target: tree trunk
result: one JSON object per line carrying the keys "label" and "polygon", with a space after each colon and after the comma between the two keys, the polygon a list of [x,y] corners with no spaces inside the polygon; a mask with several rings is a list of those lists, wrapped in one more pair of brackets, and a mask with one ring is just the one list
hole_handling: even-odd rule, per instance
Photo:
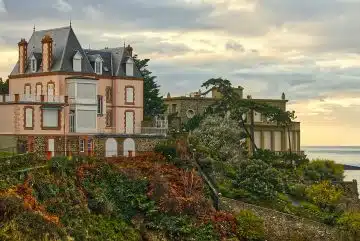
{"label": "tree trunk", "polygon": [[245,120],[243,119],[242,115],[240,115],[241,123],[242,126],[249,138],[251,143],[251,153],[254,154],[252,153],[258,149],[255,143],[254,138],[254,130],[253,126],[254,126],[253,116],[252,114],[251,121],[252,125],[250,125],[250,133],[245,124]]}
{"label": "tree trunk", "polygon": [[252,141],[252,150],[253,152],[257,150],[256,144],[254,138],[254,111],[255,110],[251,109],[250,124],[250,129]]}

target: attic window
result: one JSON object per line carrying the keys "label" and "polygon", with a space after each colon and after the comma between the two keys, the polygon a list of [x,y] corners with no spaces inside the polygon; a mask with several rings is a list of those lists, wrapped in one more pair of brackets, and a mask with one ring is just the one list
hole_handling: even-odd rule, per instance
{"label": "attic window", "polygon": [[33,73],[37,71],[37,65],[36,58],[33,56],[31,59],[31,72],[33,72]]}
{"label": "attic window", "polygon": [[102,73],[102,60],[100,59],[96,59],[95,64],[95,73],[101,75]]}
{"label": "attic window", "polygon": [[79,53],[81,52],[77,52],[73,58],[73,71],[76,72],[81,72],[82,70],[82,58],[83,58],[81,54]]}
{"label": "attic window", "polygon": [[126,62],[126,76],[133,76],[134,74],[134,60],[133,62],[132,58],[129,58]]}
{"label": "attic window", "polygon": [[105,66],[104,69],[107,73],[109,71],[108,67]]}

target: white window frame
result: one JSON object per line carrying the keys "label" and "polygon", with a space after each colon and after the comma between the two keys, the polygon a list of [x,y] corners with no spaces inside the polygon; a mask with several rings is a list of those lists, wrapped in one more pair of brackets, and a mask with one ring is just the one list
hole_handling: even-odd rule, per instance
{"label": "white window frame", "polygon": [[[33,108],[25,107],[25,128],[33,128],[33,113],[34,109]],[[29,111],[31,112],[28,112]]]}
{"label": "white window frame", "polygon": [[126,62],[126,68],[125,73],[126,71],[126,76],[134,76],[134,62],[132,58],[129,58]]}
{"label": "white window frame", "polygon": [[31,69],[31,72],[35,73],[36,71],[37,73],[37,61],[35,57],[33,56],[32,55],[30,63],[31,67],[30,65]]}
{"label": "white window frame", "polygon": [[85,153],[85,139],[80,139],[79,142],[79,151],[83,153],[84,151]]}
{"label": "white window frame", "polygon": [[94,70],[96,74],[101,75],[102,75],[103,63],[103,59],[101,57],[97,57],[99,58],[96,58],[94,65]]}
{"label": "white window frame", "polygon": [[93,139],[88,139],[87,145],[88,151],[89,153],[89,151],[93,151]]}
{"label": "white window frame", "polygon": [[[82,61],[83,57],[78,50],[77,53],[74,55],[73,60],[73,71],[76,72],[81,72],[82,70]],[[80,68],[75,68],[78,67]]]}
{"label": "white window frame", "polygon": [[[134,87],[127,86],[125,92],[126,90],[126,103],[134,103],[134,99],[135,91]],[[132,94],[131,97],[133,98],[129,99],[129,90],[130,90]]]}
{"label": "white window frame", "polygon": [[[49,109],[51,108],[47,109],[48,108],[42,110],[42,123],[43,121],[42,126],[44,128],[59,128],[60,125],[59,120],[59,110],[54,108],[55,109]],[[56,112],[57,117],[56,115],[56,117],[57,125],[53,125],[55,126],[51,125],[51,126],[46,125],[45,119],[45,115],[44,117],[46,111],[52,111]]]}

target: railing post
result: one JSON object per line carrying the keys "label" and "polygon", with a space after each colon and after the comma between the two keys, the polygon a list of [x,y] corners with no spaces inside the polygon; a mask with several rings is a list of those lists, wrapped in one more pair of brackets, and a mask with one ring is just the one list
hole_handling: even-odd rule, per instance
{"label": "railing post", "polygon": [[2,102],[5,102],[6,100],[6,95],[4,93],[2,96]]}

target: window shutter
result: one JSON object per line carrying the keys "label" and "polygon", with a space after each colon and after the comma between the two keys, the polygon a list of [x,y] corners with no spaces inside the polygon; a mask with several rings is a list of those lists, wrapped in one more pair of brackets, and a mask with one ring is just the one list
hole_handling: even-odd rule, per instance
{"label": "window shutter", "polygon": [[105,99],[102,95],[102,114],[105,115],[106,115],[106,97]]}

